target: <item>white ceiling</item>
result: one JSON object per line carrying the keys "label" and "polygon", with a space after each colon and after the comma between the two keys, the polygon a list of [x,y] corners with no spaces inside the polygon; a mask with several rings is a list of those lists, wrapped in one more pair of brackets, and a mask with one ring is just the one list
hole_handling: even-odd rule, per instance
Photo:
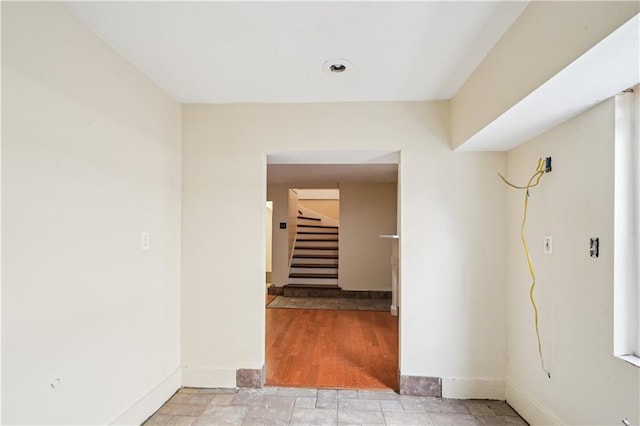
{"label": "white ceiling", "polygon": [[[65,2],[65,6],[82,21],[180,103],[390,101],[447,99],[452,97],[501,36],[527,5],[527,1],[509,1],[355,2]],[[340,75],[323,70],[326,60],[345,58],[354,66]]]}
{"label": "white ceiling", "polygon": [[[406,101],[450,99],[527,5],[529,1],[441,1],[283,1],[182,1],[64,2],[65,6],[91,29],[179,102],[188,103]],[[639,20],[638,15],[473,136],[461,146],[461,150],[508,150],[574,116],[639,81]],[[310,153],[273,153],[269,155],[270,179],[280,180],[288,174],[291,182],[293,167],[280,166],[286,164],[317,164],[334,165],[332,170],[344,179],[390,181],[389,163],[398,163],[395,153],[366,153],[370,156],[360,160],[361,153],[338,154]],[[311,173],[307,178],[328,183],[337,179],[319,171],[328,167],[315,166],[299,169]],[[342,74],[331,73],[326,70],[327,60],[348,60],[353,65]],[[336,165],[380,162],[379,166],[364,167],[350,175],[349,168]]]}

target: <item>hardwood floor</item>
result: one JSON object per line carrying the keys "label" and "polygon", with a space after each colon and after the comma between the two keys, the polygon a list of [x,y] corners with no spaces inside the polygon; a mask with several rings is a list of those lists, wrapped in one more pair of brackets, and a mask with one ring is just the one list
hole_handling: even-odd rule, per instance
{"label": "hardwood floor", "polygon": [[266,309],[266,385],[321,388],[370,389],[397,389],[398,343],[398,320],[387,312],[296,309]]}

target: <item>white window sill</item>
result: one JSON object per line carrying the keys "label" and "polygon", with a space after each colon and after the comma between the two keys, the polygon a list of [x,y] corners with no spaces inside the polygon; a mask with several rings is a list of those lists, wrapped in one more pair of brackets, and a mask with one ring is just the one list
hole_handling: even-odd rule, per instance
{"label": "white window sill", "polygon": [[640,357],[638,357],[634,355],[616,355],[616,357],[633,365],[637,367],[640,367]]}

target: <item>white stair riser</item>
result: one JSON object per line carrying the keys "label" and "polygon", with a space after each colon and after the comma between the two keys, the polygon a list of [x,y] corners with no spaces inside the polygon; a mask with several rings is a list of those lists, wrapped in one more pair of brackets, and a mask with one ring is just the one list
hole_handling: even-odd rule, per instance
{"label": "white stair riser", "polygon": [[323,265],[333,265],[338,266],[338,259],[334,259],[312,258],[297,258],[293,258],[294,263],[320,264]]}
{"label": "white stair riser", "polygon": [[294,255],[298,254],[325,255],[338,255],[338,250],[320,250],[306,249],[302,249],[296,248],[294,251]]}
{"label": "white stair riser", "polygon": [[334,247],[337,249],[338,245],[338,241],[301,241],[297,240],[295,244],[295,248],[314,247]]}
{"label": "white stair riser", "polygon": [[297,235],[297,239],[314,239],[331,240],[335,240],[339,237],[338,236],[334,234],[302,234],[298,233]]}
{"label": "white stair riser", "polygon": [[310,227],[302,227],[298,226],[297,228],[297,232],[312,232],[319,233],[336,234],[337,231],[338,233],[338,229],[332,228]]}
{"label": "white stair riser", "polygon": [[297,267],[293,267],[290,269],[290,273],[294,273],[315,274],[337,274],[338,272],[338,268],[315,268]]}
{"label": "white stair riser", "polygon": [[299,225],[322,225],[321,221],[319,221],[308,219],[297,219],[297,222],[295,222]]}
{"label": "white stair riser", "polygon": [[307,278],[289,278],[288,284],[299,284],[332,285],[337,285],[339,280],[332,278],[313,279]]}

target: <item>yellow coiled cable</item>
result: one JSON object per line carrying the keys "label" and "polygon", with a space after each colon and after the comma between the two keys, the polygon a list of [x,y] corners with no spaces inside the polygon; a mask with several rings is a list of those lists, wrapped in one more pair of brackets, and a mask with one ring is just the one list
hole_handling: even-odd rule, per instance
{"label": "yellow coiled cable", "polygon": [[539,318],[538,309],[534,297],[534,291],[536,284],[535,272],[524,232],[527,218],[528,202],[530,196],[529,189],[536,186],[540,183],[541,179],[545,172],[544,159],[539,158],[535,173],[529,179],[526,186],[518,186],[511,183],[502,175],[498,172],[498,176],[509,186],[516,189],[524,189],[525,191],[523,218],[520,229],[520,234],[532,282],[529,293],[530,300],[534,311],[534,322],[538,346],[538,350],[542,368],[549,378],[551,378],[550,372],[546,369],[545,364],[539,330]]}

